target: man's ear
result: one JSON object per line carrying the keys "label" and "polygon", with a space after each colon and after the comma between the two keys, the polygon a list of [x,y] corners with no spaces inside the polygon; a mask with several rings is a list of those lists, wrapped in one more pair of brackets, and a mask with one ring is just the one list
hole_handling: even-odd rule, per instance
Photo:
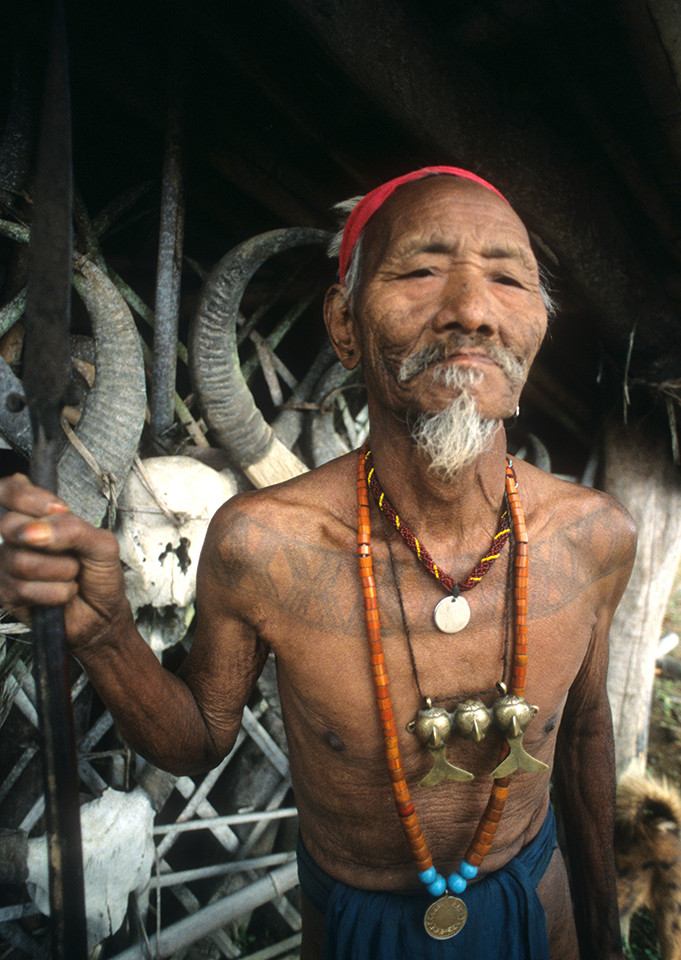
{"label": "man's ear", "polygon": [[340,284],[334,284],[326,293],[324,301],[324,318],[329,337],[340,361],[346,369],[352,370],[357,367],[361,359],[361,353],[356,334],[354,319],[345,287]]}

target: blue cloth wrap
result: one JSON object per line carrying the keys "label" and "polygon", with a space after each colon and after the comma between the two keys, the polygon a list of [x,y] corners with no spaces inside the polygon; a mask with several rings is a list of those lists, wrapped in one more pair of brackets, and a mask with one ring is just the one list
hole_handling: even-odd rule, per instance
{"label": "blue cloth wrap", "polygon": [[461,896],[468,910],[468,918],[462,930],[449,940],[439,941],[429,937],[424,928],[424,914],[434,899],[430,894],[399,894],[358,889],[333,879],[317,866],[299,838],[298,849],[298,867],[301,887],[306,897],[325,916],[323,960],[442,960],[446,958],[465,958],[469,960],[549,960],[549,948],[544,909],[536,893],[536,887],[544,874],[557,845],[555,819],[551,807],[538,835],[503,868],[469,885]]}

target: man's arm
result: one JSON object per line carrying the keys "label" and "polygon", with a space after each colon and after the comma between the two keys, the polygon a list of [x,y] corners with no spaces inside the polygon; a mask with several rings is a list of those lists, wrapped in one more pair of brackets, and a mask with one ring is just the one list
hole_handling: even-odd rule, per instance
{"label": "man's arm", "polygon": [[[79,659],[129,744],[153,763],[178,774],[198,772],[214,766],[231,748],[238,732],[241,713],[267,653],[258,643],[254,631],[221,594],[228,590],[227,573],[221,559],[227,552],[223,536],[207,537],[207,552],[200,581],[212,600],[209,604],[196,597],[200,614],[194,647],[183,672],[178,677],[164,669],[137,630],[125,592],[116,538],[110,532],[92,527],[73,514],[59,498],[36,487],[23,477],[0,479],[0,506],[9,512],[0,521],[0,602],[12,609],[40,603],[63,605],[66,634],[72,653]],[[217,550],[220,543],[222,556],[210,557],[210,548]]]}
{"label": "man's arm", "polygon": [[613,841],[613,827],[615,788],[614,746],[610,706],[607,695],[608,635],[612,617],[629,578],[635,550],[635,534],[630,523],[615,516],[612,521],[622,523],[622,549],[614,570],[602,578],[598,584],[600,603],[588,650],[579,672],[569,691],[558,736],[554,769],[554,789],[565,831],[570,880],[581,956],[587,960],[613,960],[622,956],[617,905]]}

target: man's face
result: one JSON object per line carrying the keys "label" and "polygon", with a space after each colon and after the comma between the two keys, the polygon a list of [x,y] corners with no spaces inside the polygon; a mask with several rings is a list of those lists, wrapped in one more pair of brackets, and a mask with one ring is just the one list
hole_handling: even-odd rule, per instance
{"label": "man's face", "polygon": [[513,414],[529,367],[538,350],[546,330],[547,316],[540,292],[538,270],[526,230],[516,214],[501,198],[479,185],[445,175],[414,182],[397,190],[367,225],[363,239],[361,280],[353,311],[353,330],[371,398],[377,403],[401,414],[432,413],[443,409],[461,392],[461,377],[447,373],[453,368],[475,371],[467,388],[483,418],[498,420]]}

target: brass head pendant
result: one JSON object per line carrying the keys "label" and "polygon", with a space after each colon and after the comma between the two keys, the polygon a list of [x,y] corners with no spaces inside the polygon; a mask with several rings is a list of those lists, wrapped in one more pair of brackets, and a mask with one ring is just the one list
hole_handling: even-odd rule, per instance
{"label": "brass head pendant", "polygon": [[427,697],[426,708],[418,711],[417,716],[407,724],[407,730],[415,735],[423,745],[427,747],[433,758],[433,766],[429,772],[417,785],[422,788],[434,786],[445,780],[464,782],[474,779],[473,774],[453,765],[446,760],[445,755],[446,747],[452,731],[452,719],[444,708],[432,706],[432,702]]}
{"label": "brass head pendant", "polygon": [[547,765],[531,756],[523,747],[524,733],[538,711],[538,707],[529,705],[522,697],[505,694],[497,699],[490,709],[480,699],[469,699],[460,704],[450,713],[442,707],[433,706],[430,698],[426,698],[426,708],[419,710],[415,718],[408,723],[406,728],[429,750],[434,761],[431,770],[417,785],[422,788],[434,786],[444,781],[466,782],[474,778],[472,774],[450,763],[445,756],[447,744],[453,732],[473,742],[481,742],[492,725],[503,734],[509,746],[509,755],[492,772],[493,779],[500,779],[517,770],[534,773],[549,769]]}

